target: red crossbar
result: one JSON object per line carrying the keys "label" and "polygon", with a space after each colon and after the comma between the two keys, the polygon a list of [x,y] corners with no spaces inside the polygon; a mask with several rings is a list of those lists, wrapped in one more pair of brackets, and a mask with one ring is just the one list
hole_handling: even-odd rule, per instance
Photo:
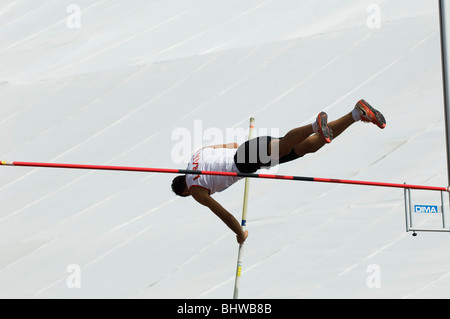
{"label": "red crossbar", "polygon": [[262,174],[254,174],[231,172],[199,171],[194,170],[172,169],[140,167],[116,166],[97,165],[77,164],[46,163],[32,162],[13,162],[1,161],[0,165],[51,168],[82,169],[103,170],[126,171],[144,172],[163,173],[188,174],[201,175],[235,176],[247,178],[278,179],[316,182],[333,183],[357,185],[400,188],[407,189],[414,189],[450,192],[450,187],[442,187],[404,184],[366,181],[336,179],[312,177]]}

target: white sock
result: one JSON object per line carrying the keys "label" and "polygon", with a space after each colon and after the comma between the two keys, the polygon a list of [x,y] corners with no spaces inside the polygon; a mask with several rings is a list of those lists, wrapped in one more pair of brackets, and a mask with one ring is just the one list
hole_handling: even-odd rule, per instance
{"label": "white sock", "polygon": [[359,111],[355,108],[354,110],[353,108],[352,115],[352,116],[355,121],[356,122],[361,120],[361,115]]}
{"label": "white sock", "polygon": [[318,132],[318,125],[316,121],[312,123],[312,127],[314,132],[317,134]]}

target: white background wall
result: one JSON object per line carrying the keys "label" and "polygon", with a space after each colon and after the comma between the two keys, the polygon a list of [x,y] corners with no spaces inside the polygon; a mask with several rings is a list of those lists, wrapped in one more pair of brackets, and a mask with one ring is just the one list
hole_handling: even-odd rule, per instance
{"label": "white background wall", "polygon": [[[446,186],[447,180],[437,0],[376,1],[334,0],[329,1],[257,0],[234,1],[194,0],[150,1],[24,0],[0,2],[0,160],[101,164],[185,168],[172,152],[181,140],[174,138],[174,132],[190,132],[192,141],[186,140],[192,152],[200,144],[232,141],[226,130],[247,130],[249,116],[255,116],[257,132],[285,134],[291,128],[312,122],[319,111],[326,110],[332,120],[351,111],[357,100],[364,98],[384,113],[388,124],[383,131],[370,124],[358,123],[317,153],[278,168],[277,172],[283,174]],[[190,199],[175,198],[169,187],[174,175],[0,167],[0,298],[232,298],[237,250],[235,236],[213,214]],[[283,181],[251,180],[248,231],[240,298],[449,298],[450,238],[447,234],[420,233],[416,238],[405,232],[403,190]],[[240,220],[244,182],[239,183],[214,197]],[[420,226],[433,226],[441,220],[439,215],[415,216]],[[437,194],[419,192],[416,196],[427,203],[437,201]],[[201,134],[215,128],[215,142]]]}

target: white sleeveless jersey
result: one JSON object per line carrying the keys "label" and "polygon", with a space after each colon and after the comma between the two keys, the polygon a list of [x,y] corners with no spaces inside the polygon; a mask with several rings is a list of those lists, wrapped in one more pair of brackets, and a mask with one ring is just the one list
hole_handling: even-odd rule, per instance
{"label": "white sleeveless jersey", "polygon": [[[236,149],[222,148],[215,149],[211,148],[203,148],[195,153],[191,159],[187,167],[187,170],[209,171],[232,172],[239,172],[234,161],[234,156],[236,152]],[[202,175],[186,174],[186,183],[189,190],[193,186],[198,186],[209,190],[210,194],[211,195],[217,192],[223,191],[242,178],[243,177],[230,176]]]}

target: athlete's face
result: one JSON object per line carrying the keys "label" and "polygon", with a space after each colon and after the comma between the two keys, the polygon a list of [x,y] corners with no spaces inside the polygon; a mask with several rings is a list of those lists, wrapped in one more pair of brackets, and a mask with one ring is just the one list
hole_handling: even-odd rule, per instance
{"label": "athlete's face", "polygon": [[186,188],[183,192],[182,195],[184,197],[190,196],[191,195],[191,191],[190,190]]}

